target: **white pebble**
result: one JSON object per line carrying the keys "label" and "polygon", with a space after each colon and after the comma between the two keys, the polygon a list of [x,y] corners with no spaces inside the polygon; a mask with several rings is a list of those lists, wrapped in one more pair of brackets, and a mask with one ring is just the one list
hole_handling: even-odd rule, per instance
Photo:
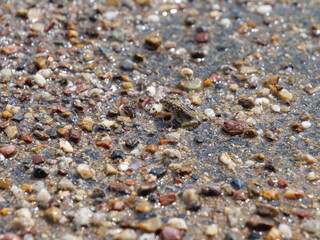
{"label": "white pebble", "polygon": [[45,78],[41,75],[37,73],[34,77],[34,79],[36,83],[39,87],[45,87],[45,86],[47,83]]}
{"label": "white pebble", "polygon": [[241,216],[242,216],[241,212],[241,208],[240,207],[236,207],[231,209],[228,211],[227,217],[228,215],[228,220],[231,227],[233,227],[237,226]]}
{"label": "white pebble", "polygon": [[27,227],[32,227],[34,224],[34,220],[32,219],[32,215],[31,211],[27,208],[21,208],[15,212],[15,218],[13,220],[14,225],[22,228]]}
{"label": "white pebble", "polygon": [[74,216],[74,217],[73,221],[75,225],[80,226],[86,226],[90,224],[92,216],[93,216],[93,212],[87,207],[84,207],[79,210],[77,210]]}
{"label": "white pebble", "polygon": [[45,79],[49,78],[51,76],[52,72],[52,70],[50,69],[41,69],[36,73],[42,75]]}
{"label": "white pebble", "polygon": [[102,222],[106,220],[107,214],[103,212],[97,212],[93,214],[92,220],[91,220],[94,225],[98,225]]}
{"label": "white pebble", "polygon": [[149,15],[147,18],[147,22],[150,23],[155,23],[160,21],[160,17],[157,15]]}
{"label": "white pebble", "polygon": [[276,104],[271,106],[272,111],[279,113],[281,110],[281,109],[280,105]]}
{"label": "white pebble", "polygon": [[48,191],[44,188],[43,189],[42,188],[38,194],[37,193],[36,200],[39,202],[47,203],[51,198],[51,196]]}
{"label": "white pebble", "polygon": [[60,239],[65,240],[82,240],[82,238],[76,236],[71,234],[66,234]]}
{"label": "white pebble", "polygon": [[180,73],[182,77],[192,77],[193,75],[194,74],[192,69],[188,68],[184,68],[182,69],[181,69]]}
{"label": "white pebble", "polygon": [[311,123],[310,121],[304,121],[301,123],[302,125],[305,129],[310,128],[312,124]]}
{"label": "white pebble", "polygon": [[104,125],[106,128],[110,128],[115,122],[115,121],[104,119],[103,121],[98,124]]}
{"label": "white pebble", "polygon": [[228,169],[233,170],[231,171],[235,171],[236,164],[233,162],[228,154],[229,153],[223,152],[225,153],[222,153],[220,157],[220,161],[226,165],[227,165]]}
{"label": "white pebble", "polygon": [[315,172],[310,172],[309,174],[308,172],[307,178],[309,181],[313,181],[317,179],[317,174],[316,176]]}
{"label": "white pebble", "polygon": [[59,145],[60,145],[60,149],[62,149],[65,153],[69,153],[73,152],[73,148],[72,146],[68,141],[61,139]]}
{"label": "white pebble", "polygon": [[157,239],[155,234],[153,233],[146,233],[142,234],[139,238],[139,240],[156,240]]}
{"label": "white pebble", "polygon": [[24,193],[22,189],[19,188],[15,185],[13,185],[10,189],[10,190],[16,198],[18,198],[22,199],[24,197]]}
{"label": "white pebble", "polygon": [[94,178],[95,173],[94,171],[89,165],[85,164],[79,164],[77,167],[77,171],[78,173],[82,178],[87,179]]}
{"label": "white pebble", "polygon": [[12,73],[12,70],[7,68],[5,68],[1,70],[0,73],[0,78],[1,82],[6,82],[10,81]]}
{"label": "white pebble", "polygon": [[278,228],[278,229],[282,235],[283,238],[287,238],[291,239],[292,237],[292,233],[289,225],[281,223]]}
{"label": "white pebble", "polygon": [[255,101],[256,106],[257,105],[261,105],[265,106],[269,104],[270,103],[269,99],[268,99],[264,97],[260,98],[257,98]]}
{"label": "white pebble", "polygon": [[206,228],[206,235],[212,237],[216,235],[217,233],[218,235],[218,225],[216,224],[210,224],[212,225],[208,225]]}
{"label": "white pebble", "polygon": [[223,18],[222,20],[221,18],[220,24],[226,27],[229,27],[231,24],[231,20],[227,18]]}
{"label": "white pebble", "polygon": [[172,132],[170,133],[169,133],[165,135],[166,139],[173,143],[176,143],[180,141],[181,135],[179,132]]}
{"label": "white pebble", "polygon": [[246,120],[246,124],[250,126],[251,127],[257,124],[256,120],[254,118],[250,117],[247,119]]}
{"label": "white pebble", "polygon": [[187,50],[184,48],[180,48],[176,50],[175,55],[180,56],[187,53]]}
{"label": "white pebble", "polygon": [[272,11],[272,6],[270,5],[260,5],[262,6],[258,6],[257,11],[257,13],[264,15]]}
{"label": "white pebble", "polygon": [[250,160],[248,160],[244,163],[248,166],[254,165],[254,161]]}
{"label": "white pebble", "polygon": [[151,96],[154,96],[156,93],[156,89],[153,85],[148,87],[147,87],[146,91],[148,91]]}
{"label": "white pebble", "polygon": [[208,108],[204,110],[204,113],[206,116],[212,118],[210,117],[215,117],[215,113],[213,109],[209,108]]}
{"label": "white pebble", "polygon": [[118,169],[121,171],[127,171],[129,168],[129,162],[123,162],[118,165]]}

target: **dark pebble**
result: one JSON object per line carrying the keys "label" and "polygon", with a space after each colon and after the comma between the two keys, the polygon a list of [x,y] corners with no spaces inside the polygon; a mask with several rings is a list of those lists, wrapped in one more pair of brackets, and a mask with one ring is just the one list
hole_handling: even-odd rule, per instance
{"label": "dark pebble", "polygon": [[120,66],[122,69],[127,71],[131,71],[133,70],[135,65],[134,62],[129,59],[127,59],[123,61]]}
{"label": "dark pebble", "polygon": [[233,136],[237,135],[241,135],[245,129],[246,128],[246,124],[244,122],[240,121],[230,120],[226,120],[228,121],[225,121],[223,126],[222,129],[222,130],[228,134]]}
{"label": "dark pebble", "polygon": [[254,99],[251,97],[247,97],[249,98],[242,98],[238,100],[239,106],[240,104],[243,108],[247,109],[251,109],[255,106]]}
{"label": "dark pebble", "polygon": [[32,162],[35,164],[40,164],[45,162],[45,158],[39,155],[33,155],[32,158]]}
{"label": "dark pebble", "polygon": [[191,26],[195,24],[196,22],[196,18],[191,16],[189,16],[185,18],[184,23],[186,26]]}
{"label": "dark pebble", "polygon": [[220,186],[213,183],[210,183],[205,186],[201,188],[201,194],[205,196],[219,196],[221,194],[221,190]]}
{"label": "dark pebble", "polygon": [[111,159],[116,160],[114,159],[123,158],[125,156],[125,152],[124,154],[121,150],[114,150],[111,155]]}
{"label": "dark pebble", "polygon": [[187,205],[187,210],[193,211],[197,211],[201,209],[201,203],[198,201],[190,203]]}
{"label": "dark pebble", "polygon": [[33,176],[36,178],[42,179],[40,178],[46,178],[48,176],[48,172],[42,167],[35,165],[37,166],[34,166]]}
{"label": "dark pebble", "polygon": [[232,180],[230,184],[235,190],[245,189],[247,186],[247,184],[246,184],[239,179],[237,178],[236,178]]}
{"label": "dark pebble", "polygon": [[238,190],[234,192],[234,196],[235,200],[238,200],[243,201],[247,200],[248,196],[248,192],[245,190]]}
{"label": "dark pebble", "polygon": [[134,138],[128,138],[130,139],[126,139],[125,142],[125,146],[132,149],[138,145],[139,144],[139,140],[138,140]]}
{"label": "dark pebble", "polygon": [[263,217],[274,217],[280,214],[279,210],[271,205],[269,204],[260,203],[256,203],[257,214]]}
{"label": "dark pebble", "polygon": [[204,138],[200,136],[196,136],[194,139],[195,142],[198,143],[202,143],[206,140]]}
{"label": "dark pebble", "polygon": [[99,124],[95,126],[94,130],[95,132],[99,132],[106,131],[107,128],[103,125],[101,124]]}
{"label": "dark pebble", "polygon": [[157,185],[153,183],[149,183],[151,184],[142,184],[139,189],[139,195],[144,196],[148,195],[157,189]]}
{"label": "dark pebble", "polygon": [[265,219],[261,219],[257,214],[256,216],[254,216],[246,222],[246,228],[247,226],[250,230],[261,231],[268,231],[275,225],[270,221]]}
{"label": "dark pebble", "polygon": [[254,129],[245,129],[243,133],[243,137],[246,138],[254,138],[258,136],[258,132]]}
{"label": "dark pebble", "polygon": [[47,140],[49,137],[47,134],[38,130],[35,130],[33,134],[34,134],[34,136],[38,138],[40,140]]}
{"label": "dark pebble", "polygon": [[225,236],[224,240],[237,240],[237,236],[236,238],[235,234],[228,232]]}
{"label": "dark pebble", "polygon": [[204,58],[205,56],[204,52],[202,51],[192,51],[194,52],[190,52],[192,53],[190,54],[192,58],[196,58],[194,59],[200,58]]}
{"label": "dark pebble", "polygon": [[263,239],[260,237],[262,236],[257,233],[251,232],[249,236],[248,237],[249,240],[254,240]]}
{"label": "dark pebble", "polygon": [[161,178],[166,175],[167,171],[167,169],[165,168],[155,168],[151,170],[150,173],[158,177],[159,178]]}
{"label": "dark pebble", "polygon": [[200,177],[196,174],[192,174],[190,175],[193,180],[198,180],[199,178]]}
{"label": "dark pebble", "polygon": [[104,190],[100,188],[97,188],[93,190],[91,197],[94,198],[103,198],[107,195],[106,194]]}
{"label": "dark pebble", "polygon": [[196,42],[201,43],[207,43],[209,40],[209,34],[206,32],[199,32],[201,33],[197,33],[195,37]]}
{"label": "dark pebble", "polygon": [[46,131],[46,133],[50,138],[55,139],[58,137],[58,133],[56,128],[50,128],[50,129]]}
{"label": "dark pebble", "polygon": [[15,114],[12,118],[12,120],[19,122],[23,120],[24,120],[24,116],[21,114]]}
{"label": "dark pebble", "polygon": [[78,143],[80,141],[81,135],[82,130],[77,126],[73,127],[69,130],[69,140],[73,142]]}

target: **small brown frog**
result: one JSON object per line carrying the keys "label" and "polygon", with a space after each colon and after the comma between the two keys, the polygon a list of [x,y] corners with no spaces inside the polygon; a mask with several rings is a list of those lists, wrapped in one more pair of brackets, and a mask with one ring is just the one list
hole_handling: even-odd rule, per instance
{"label": "small brown frog", "polygon": [[185,104],[178,100],[172,99],[162,99],[161,102],[164,107],[167,111],[171,112],[172,114],[171,119],[166,123],[170,123],[174,120],[180,124],[182,128],[184,128],[188,130],[192,130],[196,128],[200,125],[201,125],[201,121],[198,116],[196,112],[187,107]]}

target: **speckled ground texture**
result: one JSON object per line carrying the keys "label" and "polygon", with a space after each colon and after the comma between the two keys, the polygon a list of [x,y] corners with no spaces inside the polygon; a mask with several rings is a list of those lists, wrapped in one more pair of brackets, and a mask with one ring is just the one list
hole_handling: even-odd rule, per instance
{"label": "speckled ground texture", "polygon": [[[67,1],[53,0],[33,1],[1,0],[0,6],[0,239],[6,240],[59,239],[63,240],[108,239],[133,240],[232,239],[320,239],[319,155],[320,145],[320,0],[231,0],[227,1],[217,0],[127,0]],[[166,99],[170,107],[163,107],[161,99]]]}

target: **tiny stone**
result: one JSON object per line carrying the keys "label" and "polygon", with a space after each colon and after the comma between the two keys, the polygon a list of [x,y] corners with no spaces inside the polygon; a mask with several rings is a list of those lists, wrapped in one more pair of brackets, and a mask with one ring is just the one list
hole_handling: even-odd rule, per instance
{"label": "tiny stone", "polygon": [[74,151],[72,146],[69,142],[62,139],[60,139],[60,144],[59,142],[60,148],[61,149],[66,153],[70,153]]}
{"label": "tiny stone", "polygon": [[150,173],[158,177],[159,178],[161,178],[166,175],[167,171],[167,169],[165,168],[155,168],[151,170]]}
{"label": "tiny stone", "polygon": [[157,186],[156,184],[142,184],[140,187],[139,191],[139,195],[145,196],[150,194],[151,193],[156,190]]}
{"label": "tiny stone", "polygon": [[173,193],[169,193],[169,194],[162,196],[159,198],[159,201],[162,206],[166,206],[176,201],[177,198],[175,194]]}
{"label": "tiny stone", "polygon": [[154,209],[153,208],[152,204],[148,201],[143,201],[137,204],[135,210],[136,208],[136,211],[144,213],[150,212]]}
{"label": "tiny stone", "polygon": [[132,71],[134,69],[135,63],[129,59],[124,60],[121,64],[121,68],[124,70],[128,71]]}
{"label": "tiny stone", "polygon": [[36,199],[38,202],[42,202],[46,203],[51,199],[51,195],[49,193],[46,189],[41,189],[39,193],[37,194]]}
{"label": "tiny stone", "polygon": [[271,107],[272,111],[279,113],[281,110],[281,109],[280,105],[272,105]]}
{"label": "tiny stone", "polygon": [[94,171],[89,165],[85,164],[79,164],[77,167],[77,171],[82,178],[87,179],[94,178],[95,173]]}
{"label": "tiny stone", "polygon": [[163,224],[161,220],[157,217],[153,217],[141,222],[139,225],[140,229],[144,231],[151,232],[156,232],[162,229],[163,228]]}
{"label": "tiny stone", "polygon": [[33,176],[36,178],[46,178],[48,175],[47,169],[46,171],[44,168],[37,165],[35,166],[34,167]]}
{"label": "tiny stone", "polygon": [[122,183],[118,182],[111,182],[109,186],[110,189],[120,193],[127,194],[131,194],[131,189]]}
{"label": "tiny stone", "polygon": [[289,189],[282,195],[286,198],[291,199],[299,199],[304,197],[304,192],[302,190],[294,189]]}
{"label": "tiny stone", "polygon": [[207,236],[212,237],[213,237],[218,234],[218,225],[216,224],[210,224],[212,225],[209,225],[206,227],[206,231],[205,232]]}
{"label": "tiny stone", "polygon": [[181,230],[187,231],[188,229],[187,225],[184,219],[182,218],[170,218],[167,223],[167,225],[175,228]]}
{"label": "tiny stone", "polygon": [[4,132],[5,132],[7,136],[11,139],[15,138],[18,134],[18,130],[17,127],[13,126],[7,126],[9,127],[5,128]]}
{"label": "tiny stone", "polygon": [[193,203],[194,202],[199,201],[199,197],[196,190],[194,189],[188,189],[183,193],[182,197],[183,201],[187,204]]}
{"label": "tiny stone", "polygon": [[47,83],[45,78],[41,75],[40,74],[36,74],[34,77],[35,82],[38,86],[42,88],[46,86]]}
{"label": "tiny stone", "polygon": [[180,231],[177,229],[173,227],[167,226],[165,226],[162,231],[162,234],[163,240],[182,240],[183,237]]}
{"label": "tiny stone", "polygon": [[77,226],[87,226],[89,225],[91,221],[91,217],[93,216],[93,212],[87,207],[83,207],[83,208],[78,209],[75,214],[73,219],[73,223]]}
{"label": "tiny stone", "polygon": [[112,165],[111,164],[107,164],[105,170],[107,175],[112,175],[117,173],[117,172],[116,168]]}
{"label": "tiny stone", "polygon": [[281,222],[278,228],[278,229],[282,235],[283,238],[291,239],[292,237],[292,233],[289,225],[282,223]]}
{"label": "tiny stone", "polygon": [[57,223],[60,219],[62,216],[62,211],[58,208],[54,206],[53,206],[49,208],[45,211],[45,215],[48,220],[54,223]]}
{"label": "tiny stone", "polygon": [[213,183],[211,183],[201,188],[201,194],[205,196],[218,196],[222,193],[221,192],[220,186]]}
{"label": "tiny stone", "polygon": [[34,164],[38,164],[43,163],[45,162],[45,158],[39,155],[33,155],[32,157],[32,161]]}
{"label": "tiny stone", "polygon": [[240,121],[229,120],[225,121],[223,126],[222,129],[225,132],[233,136],[242,134],[245,128],[246,128],[246,124],[245,123],[241,121]]}
{"label": "tiny stone", "polygon": [[149,34],[148,34],[145,39],[145,42],[148,48],[152,49],[150,50],[155,50],[161,45],[162,41],[162,37],[159,32],[153,32]]}
{"label": "tiny stone", "polygon": [[215,113],[213,109],[207,108],[209,109],[205,109],[204,112],[205,115],[210,118],[215,117]]}

